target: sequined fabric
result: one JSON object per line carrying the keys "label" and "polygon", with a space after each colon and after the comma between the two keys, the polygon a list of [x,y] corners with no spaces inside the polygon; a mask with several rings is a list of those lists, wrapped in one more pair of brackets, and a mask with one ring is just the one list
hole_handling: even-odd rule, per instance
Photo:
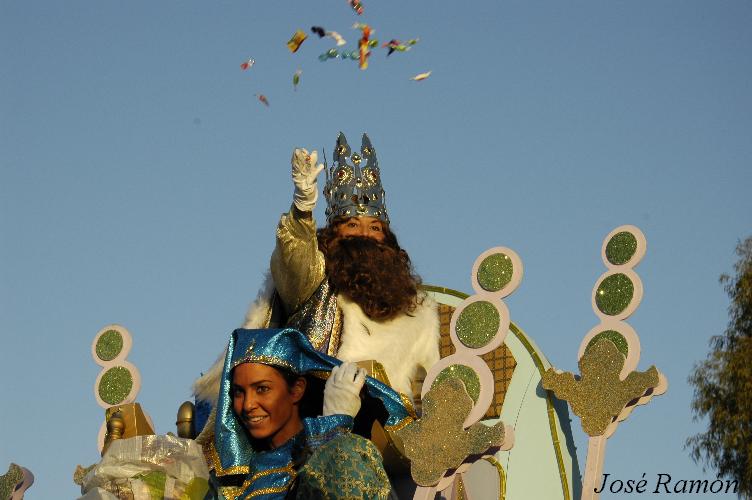
{"label": "sequined fabric", "polygon": [[292,206],[289,212],[282,216],[278,225],[276,246],[271,259],[271,271],[278,294],[289,316],[285,325],[300,330],[306,334],[316,350],[334,356],[339,349],[342,326],[341,321],[341,312],[337,304],[337,298],[325,276],[325,260],[323,255],[318,249],[315,220],[311,216],[307,217]]}
{"label": "sequined fabric", "polygon": [[341,319],[341,312],[337,304],[337,298],[328,280],[324,279],[320,286],[295,314],[288,319],[288,326],[304,332],[316,350],[331,356],[335,356],[339,348],[342,328]]}
{"label": "sequined fabric", "polygon": [[230,499],[255,497],[268,498],[284,498],[291,485],[291,481],[295,478],[296,472],[293,466],[293,455],[299,455],[305,444],[305,433],[301,432],[281,446],[273,450],[257,452],[249,463],[249,470],[241,485],[226,485],[224,481],[214,479],[218,486],[217,490],[221,494],[220,498]]}

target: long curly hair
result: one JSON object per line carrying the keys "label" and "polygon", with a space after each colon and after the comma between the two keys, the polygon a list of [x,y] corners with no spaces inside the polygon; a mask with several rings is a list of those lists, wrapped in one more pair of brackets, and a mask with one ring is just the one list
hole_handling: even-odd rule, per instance
{"label": "long curly hair", "polygon": [[317,235],[319,248],[325,256],[327,277],[337,292],[343,293],[359,305],[368,317],[375,320],[389,320],[401,314],[410,314],[414,312],[419,302],[418,291],[421,279],[414,271],[411,261],[406,251],[399,246],[396,236],[387,225],[383,224],[384,242],[379,242],[372,238],[355,236],[342,237],[338,233],[338,227],[350,219],[345,217],[335,219],[327,226],[318,230]]}

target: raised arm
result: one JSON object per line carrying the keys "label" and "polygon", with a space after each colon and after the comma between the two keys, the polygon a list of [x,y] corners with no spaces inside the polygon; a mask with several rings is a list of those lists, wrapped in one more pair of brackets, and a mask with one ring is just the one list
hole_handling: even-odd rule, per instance
{"label": "raised arm", "polygon": [[296,311],[321,283],[325,275],[324,255],[319,251],[316,236],[316,224],[312,214],[318,197],[317,177],[325,166],[317,163],[317,151],[310,152],[301,148],[295,148],[290,165],[294,189],[293,203],[288,213],[283,214],[277,227],[276,244],[271,260],[271,270],[276,288],[289,313]]}

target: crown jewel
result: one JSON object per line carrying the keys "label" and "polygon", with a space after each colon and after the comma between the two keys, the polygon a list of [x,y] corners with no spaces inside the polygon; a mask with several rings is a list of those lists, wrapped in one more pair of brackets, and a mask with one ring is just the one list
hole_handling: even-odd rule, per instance
{"label": "crown jewel", "polygon": [[329,224],[335,217],[375,217],[388,224],[389,220],[386,209],[384,195],[376,153],[367,135],[363,133],[362,144],[360,153],[352,153],[344,135],[341,131],[335,146],[332,167],[326,167],[326,184],[324,192],[327,202],[326,217]]}

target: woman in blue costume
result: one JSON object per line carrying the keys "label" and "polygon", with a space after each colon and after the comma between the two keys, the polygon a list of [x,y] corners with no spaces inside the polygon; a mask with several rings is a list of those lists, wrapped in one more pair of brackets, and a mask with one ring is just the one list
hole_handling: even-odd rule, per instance
{"label": "woman in blue costume", "polygon": [[226,499],[249,498],[356,498],[377,499],[389,497],[390,485],[383,467],[380,453],[369,440],[351,432],[361,405],[360,393],[363,386],[368,413],[379,413],[386,429],[401,427],[411,421],[398,393],[373,378],[366,377],[362,369],[316,351],[305,336],[294,328],[278,330],[236,330],[232,334],[224,364],[214,424],[214,437],[204,448],[212,470],[212,488],[207,498]]}

